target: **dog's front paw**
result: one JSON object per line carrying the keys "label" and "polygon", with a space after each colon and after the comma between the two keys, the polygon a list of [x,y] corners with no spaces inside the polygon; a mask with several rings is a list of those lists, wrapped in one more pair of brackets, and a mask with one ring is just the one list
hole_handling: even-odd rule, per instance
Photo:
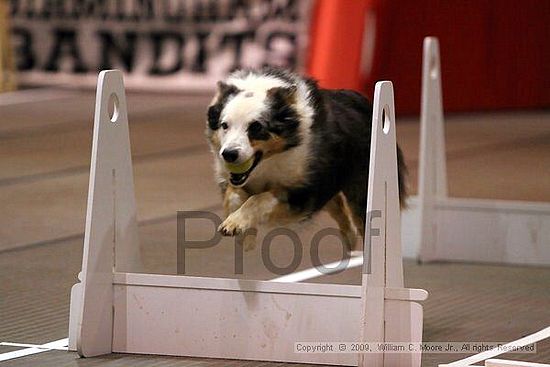
{"label": "dog's front paw", "polygon": [[243,233],[251,227],[249,221],[238,211],[235,212],[229,215],[219,227],[218,230],[222,235],[227,236],[234,236],[239,235]]}

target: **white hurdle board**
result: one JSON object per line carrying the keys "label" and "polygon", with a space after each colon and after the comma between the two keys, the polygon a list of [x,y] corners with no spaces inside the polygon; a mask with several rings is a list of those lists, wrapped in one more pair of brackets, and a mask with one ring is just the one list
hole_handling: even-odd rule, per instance
{"label": "white hurdle board", "polygon": [[438,39],[428,36],[424,41],[423,54],[420,151],[418,196],[411,198],[410,209],[403,212],[403,236],[409,247],[406,256],[418,256],[423,261],[462,261],[538,265],[550,265],[550,203],[536,202],[459,198],[449,197],[447,192],[444,133],[444,123],[441,86],[441,72]]}
{"label": "white hurdle board", "polygon": [[[421,354],[372,354],[360,359],[358,354],[310,354],[294,352],[294,342],[390,342],[421,342],[423,317],[421,305],[416,302],[428,298],[425,290],[404,288],[401,252],[393,94],[391,82],[377,82],[373,117],[368,206],[369,210],[380,210],[381,216],[372,220],[372,226],[380,232],[365,249],[372,273],[363,275],[363,286],[327,284],[296,283],[146,274],[138,272],[140,268],[127,116],[122,75],[120,71],[104,71],[99,74],[93,144],[89,194],[82,271],[71,293],[69,348],[86,357],[114,352],[148,354],[362,366],[420,366]],[[118,100],[118,111],[111,119],[108,112],[108,99]]]}

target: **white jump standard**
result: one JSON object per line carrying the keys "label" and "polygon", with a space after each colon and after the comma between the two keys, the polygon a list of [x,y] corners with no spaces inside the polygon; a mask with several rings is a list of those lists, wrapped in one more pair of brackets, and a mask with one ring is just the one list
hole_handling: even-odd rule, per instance
{"label": "white jump standard", "polygon": [[[398,193],[393,88],[391,82],[378,82],[375,89],[367,211],[379,210],[380,216],[374,216],[370,226],[379,233],[367,239],[364,249],[365,266],[370,264],[370,274],[363,273],[361,286],[328,284],[296,283],[145,274],[141,273],[129,138],[126,105],[122,76],[119,71],[100,72],[97,92],[91,169],[81,281],[73,286],[71,297],[69,347],[86,357],[115,352],[344,365],[420,367],[421,353],[313,354],[294,352],[294,342],[421,342],[423,317],[422,306],[416,302],[426,299],[427,291],[404,288],[401,249],[401,231]],[[117,107],[112,119],[108,113],[108,103],[111,98]]]}
{"label": "white jump standard", "polygon": [[418,196],[410,198],[409,210],[403,211],[403,220],[402,233],[407,245],[406,257],[418,257],[423,261],[457,261],[539,265],[550,264],[550,203],[519,201],[462,198],[450,197],[447,192],[447,181],[443,108],[441,86],[441,72],[438,40],[428,36],[424,41],[423,57],[420,150]]}

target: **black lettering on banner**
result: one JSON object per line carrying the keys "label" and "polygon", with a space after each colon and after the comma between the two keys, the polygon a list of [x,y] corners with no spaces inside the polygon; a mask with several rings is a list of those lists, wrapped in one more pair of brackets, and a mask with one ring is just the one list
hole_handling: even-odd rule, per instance
{"label": "black lettering on banner", "polygon": [[42,6],[42,10],[40,16],[43,19],[48,20],[54,18],[62,18],[64,14],[64,6],[65,0],[44,0]]}
{"label": "black lettering on banner", "polygon": [[192,67],[192,71],[198,73],[206,73],[206,62],[208,58],[208,52],[206,46],[206,42],[209,34],[205,32],[199,32],[196,34],[197,50],[196,55]]}
{"label": "black lettering on banner", "polygon": [[30,70],[34,68],[35,62],[35,56],[33,52],[33,41],[32,34],[26,29],[18,27],[15,27],[11,30],[15,40],[15,54],[17,62],[16,68],[21,71]]}
{"label": "black lettering on banner", "polygon": [[123,21],[126,20],[126,11],[124,1],[118,0],[116,1],[114,1],[116,10],[115,15],[116,13],[116,17],[115,19],[119,21]]}
{"label": "black lettering on banner", "polygon": [[59,63],[65,52],[68,51],[68,55],[73,59],[73,73],[85,73],[87,69],[81,57],[80,51],[78,47],[76,30],[72,29],[65,29],[59,28],[54,30],[54,41],[52,50],[44,68],[47,71],[59,71]]}
{"label": "black lettering on banner", "polygon": [[150,20],[154,19],[155,13],[154,5],[155,1],[153,0],[134,0],[134,5],[136,8],[133,17],[134,21],[146,20]]}
{"label": "black lettering on banner", "polygon": [[217,0],[209,0],[208,3],[209,14],[208,19],[211,22],[215,22],[219,21],[220,18],[219,13],[219,8],[220,10],[219,4]]}
{"label": "black lettering on banner", "polygon": [[109,5],[108,0],[80,0],[78,1],[73,1],[73,18],[75,19],[95,17],[104,20],[108,18],[109,14],[108,5]]}
{"label": "black lettering on banner", "polygon": [[[266,53],[264,66],[277,66],[281,67],[294,68],[297,63],[297,44],[296,35],[293,33],[281,31],[277,31],[272,33],[267,37],[265,45]],[[279,42],[279,49],[275,46]],[[285,42],[287,47],[284,46]]]}
{"label": "black lettering on banner", "polygon": [[242,67],[241,66],[242,47],[244,42],[248,39],[254,39],[255,35],[255,30],[250,30],[248,31],[244,31],[242,32],[225,34],[222,39],[221,43],[221,47],[227,47],[228,44],[234,48],[234,58],[233,63],[229,69],[229,71],[233,71]]}
{"label": "black lettering on banner", "polygon": [[229,2],[229,10],[228,15],[226,19],[228,21],[232,20],[238,17],[243,17],[248,19],[249,13],[250,4],[248,1],[244,0],[233,0]]}
{"label": "black lettering on banner", "polygon": [[287,19],[292,21],[296,21],[299,17],[299,0],[289,0],[286,2],[271,1],[267,0],[271,3],[272,7],[270,14],[267,16],[270,18],[274,18]]}
{"label": "black lettering on banner", "polygon": [[195,1],[193,4],[193,10],[192,10],[194,22],[199,23],[201,22],[216,21],[218,20],[218,10],[220,4],[215,1],[209,0],[205,0],[201,1]]}
{"label": "black lettering on banner", "polygon": [[164,14],[163,20],[170,23],[181,23],[185,18],[187,13],[185,3],[177,2],[163,1],[162,3],[163,9],[162,13]]}
{"label": "black lettering on banner", "polygon": [[[183,54],[184,38],[182,34],[174,32],[154,32],[150,35],[153,42],[153,63],[149,72],[151,75],[167,75],[175,73],[183,68]],[[175,47],[175,57],[171,67],[163,66],[161,64],[161,60],[164,51],[169,44],[168,42],[172,42]]]}
{"label": "black lettering on banner", "polygon": [[114,64],[111,59],[111,54],[116,54],[123,65],[125,70],[129,72],[132,72],[134,64],[134,59],[135,55],[137,34],[136,32],[130,31],[124,33],[124,40],[115,40],[115,36],[111,32],[104,30],[98,31],[98,35],[101,40],[101,63],[99,69],[103,70],[106,69],[112,69]]}
{"label": "black lettering on banner", "polygon": [[10,3],[10,17],[12,18],[19,15],[19,13],[20,7],[19,9],[20,1],[18,0],[11,0]]}
{"label": "black lettering on banner", "polygon": [[[244,67],[260,67],[265,65],[294,68],[298,63],[298,44],[302,41],[297,32],[304,28],[296,27],[294,23],[302,21],[302,14],[309,9],[298,0],[59,0],[7,0],[11,17],[11,33],[18,69],[25,72],[32,70],[56,77],[55,73],[73,73],[75,84],[84,79],[76,74],[88,73],[88,77],[101,69],[119,68],[128,72],[130,77],[138,76],[136,85],[147,83],[147,76],[166,76],[177,75],[183,79],[207,76],[205,83],[210,82],[219,73],[229,72]],[[21,80],[31,80],[35,75],[27,74]],[[254,56],[244,61],[249,50]]]}
{"label": "black lettering on banner", "polygon": [[27,18],[31,19],[34,18],[35,14],[35,5],[34,1],[30,1],[27,5],[27,9],[26,14]]}

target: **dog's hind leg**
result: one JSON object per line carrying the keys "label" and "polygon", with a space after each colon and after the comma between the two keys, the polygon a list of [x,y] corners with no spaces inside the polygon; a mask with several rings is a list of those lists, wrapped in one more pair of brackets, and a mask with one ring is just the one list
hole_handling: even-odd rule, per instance
{"label": "dog's hind leg", "polygon": [[[353,181],[353,184],[346,187],[343,191],[343,195],[348,205],[349,211],[351,214],[351,219],[355,226],[357,232],[364,241],[365,230],[366,208],[366,177],[359,177],[357,180]],[[361,249],[359,246],[357,250]]]}
{"label": "dog's hind leg", "polygon": [[[223,192],[223,205],[226,218],[231,214],[239,209],[250,196],[250,195],[243,190],[229,185],[225,189]],[[256,244],[256,235],[251,233],[247,233],[242,240],[243,247],[245,251],[249,251],[255,248]]]}
{"label": "dog's hind leg", "polygon": [[335,221],[338,225],[341,233],[341,237],[348,252],[355,250],[357,237],[356,235],[356,231],[353,224],[353,214],[347,203],[345,196],[340,192],[331,199],[324,207],[324,208]]}

